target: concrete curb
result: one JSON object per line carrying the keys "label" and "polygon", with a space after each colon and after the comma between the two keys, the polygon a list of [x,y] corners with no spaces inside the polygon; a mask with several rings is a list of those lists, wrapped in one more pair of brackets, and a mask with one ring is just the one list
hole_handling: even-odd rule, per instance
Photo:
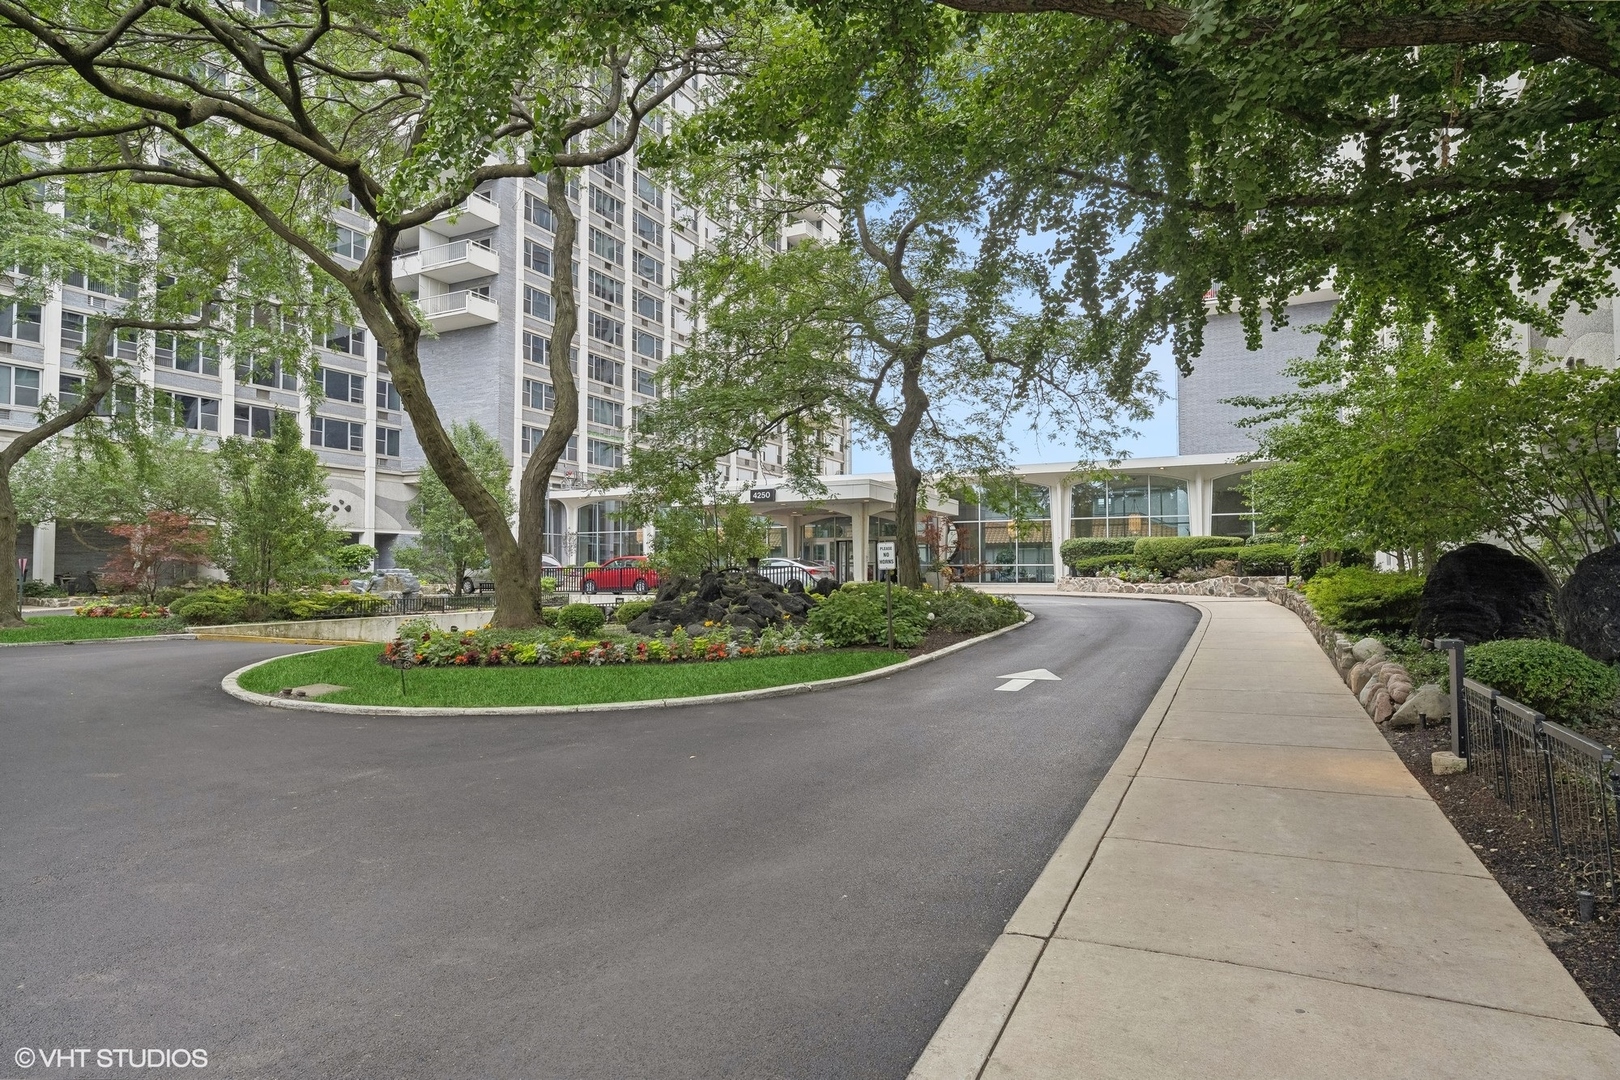
{"label": "concrete curb", "polygon": [[726,703],[792,695],[842,687],[883,678],[933,661],[1028,625],[1036,616],[1027,612],[1025,620],[902,662],[854,675],[825,680],[728,693],[679,698],[561,706],[518,706],[463,708],[346,705],[285,698],[246,691],[239,685],[239,677],[249,670],[286,657],[272,657],[242,667],[225,676],[221,685],[227,694],[249,703],[274,708],[347,715],[394,716],[523,716],[622,711],[638,709]]}
{"label": "concrete curb", "polygon": [[909,1073],[908,1080],[976,1080],[988,1060],[1041,955],[1127,793],[1203,639],[1212,615],[1195,597],[1107,594],[1106,599],[1136,599],[1184,604],[1199,610],[1201,619],[1115,761],[986,956],[967,983]]}
{"label": "concrete curb", "polygon": [[150,635],[134,635],[126,637],[95,638],[49,641],[0,643],[0,648],[17,648],[51,646],[69,646],[93,644],[123,644],[190,640],[198,640],[198,634],[184,634]]}

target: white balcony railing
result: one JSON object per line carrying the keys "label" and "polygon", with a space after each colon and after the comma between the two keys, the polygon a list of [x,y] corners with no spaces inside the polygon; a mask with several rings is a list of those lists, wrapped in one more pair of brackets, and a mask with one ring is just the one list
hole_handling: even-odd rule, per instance
{"label": "white balcony railing", "polygon": [[427,226],[432,232],[449,237],[457,237],[498,227],[501,220],[500,209],[487,194],[475,191],[464,203],[439,215]]}
{"label": "white balcony railing", "polygon": [[439,333],[479,326],[495,324],[499,318],[498,304],[481,293],[469,290],[460,290],[439,295],[420,297],[418,303],[433,329]]}

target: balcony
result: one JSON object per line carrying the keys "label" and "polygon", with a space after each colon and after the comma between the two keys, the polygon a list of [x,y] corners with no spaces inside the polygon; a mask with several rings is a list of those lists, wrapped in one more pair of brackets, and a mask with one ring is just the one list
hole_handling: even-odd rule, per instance
{"label": "balcony", "polygon": [[791,249],[808,240],[819,240],[824,238],[824,232],[820,222],[813,222],[802,220],[793,220],[788,223],[784,231],[784,238],[786,246]]}
{"label": "balcony", "polygon": [[485,194],[476,191],[464,203],[434,218],[426,227],[433,232],[448,237],[457,237],[498,227],[501,221],[500,208]]}
{"label": "balcony", "polygon": [[419,276],[450,284],[489,277],[499,272],[499,258],[487,240],[462,240],[448,244],[399,255],[394,260],[393,273],[398,287],[406,291],[417,287]]}
{"label": "balcony", "polygon": [[483,294],[466,289],[439,295],[420,297],[418,302],[432,329],[439,334],[468,328],[495,324],[499,318],[498,304]]}

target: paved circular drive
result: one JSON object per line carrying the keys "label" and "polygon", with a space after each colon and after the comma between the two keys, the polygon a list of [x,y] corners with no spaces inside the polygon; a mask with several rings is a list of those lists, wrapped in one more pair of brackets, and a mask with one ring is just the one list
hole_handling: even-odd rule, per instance
{"label": "paved circular drive", "polygon": [[[11,1047],[206,1048],[209,1074],[242,1077],[903,1077],[1127,737],[1198,619],[1185,605],[1029,597],[1036,623],[937,663],[831,692],[705,707],[550,716],[451,719],[335,716],[259,709],[222,694],[220,676],[253,659],[303,648],[203,641],[0,651],[0,941],[6,942],[0,1025]],[[998,676],[1038,669],[1058,675],[1006,693]]]}

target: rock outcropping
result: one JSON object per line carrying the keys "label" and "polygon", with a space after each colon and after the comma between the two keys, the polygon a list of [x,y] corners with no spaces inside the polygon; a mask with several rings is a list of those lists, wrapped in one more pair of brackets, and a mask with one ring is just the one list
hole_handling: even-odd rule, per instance
{"label": "rock outcropping", "polygon": [[1557,638],[1554,587],[1540,568],[1526,558],[1490,544],[1469,543],[1440,557],[1425,581],[1419,613],[1413,631],[1422,638],[1456,637],[1471,645],[1503,638]]}
{"label": "rock outcropping", "polygon": [[[711,633],[716,625],[757,632],[768,626],[782,627],[801,624],[814,603],[799,581],[790,581],[784,588],[755,573],[705,572],[695,583],[687,577],[670,580],[662,585],[651,608],[628,623],[628,630],[643,635],[666,634],[681,626],[690,634]],[[817,591],[830,592],[834,587],[830,581],[817,582]]]}
{"label": "rock outcropping", "polygon": [[1563,606],[1567,622],[1566,643],[1581,650],[1599,662],[1612,664],[1620,661],[1620,544],[1603,549],[1582,559],[1564,587]]}

